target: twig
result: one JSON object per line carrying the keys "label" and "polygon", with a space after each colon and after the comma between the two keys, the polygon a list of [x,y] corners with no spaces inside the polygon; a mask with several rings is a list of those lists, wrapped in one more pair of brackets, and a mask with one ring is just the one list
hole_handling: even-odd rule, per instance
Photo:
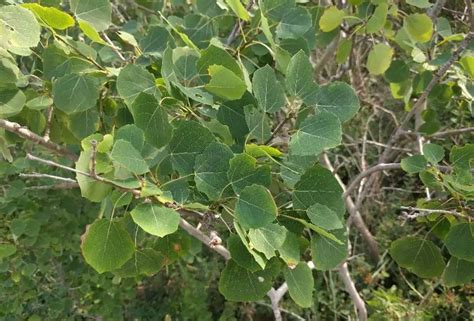
{"label": "twig", "polygon": [[47,111],[47,119],[45,131],[43,137],[46,142],[48,142],[50,141],[50,137],[51,125],[53,115],[54,107],[50,105]]}
{"label": "twig", "polygon": [[72,183],[77,183],[77,181],[73,179],[64,177],[47,174],[39,173],[21,173],[20,172],[19,177],[32,178],[48,178],[61,181]]}
{"label": "twig", "polygon": [[356,308],[359,321],[367,321],[367,311],[364,300],[360,296],[350,275],[347,262],[343,262],[340,266],[338,270],[339,271],[339,275],[345,286],[346,290],[349,294]]}
{"label": "twig", "polygon": [[[363,218],[359,211],[355,205],[353,199],[349,197],[344,198],[346,207],[350,215],[348,219],[347,226],[354,224],[357,229],[358,230],[367,246],[367,251],[369,255],[373,261],[378,262],[380,257],[378,244],[374,237],[367,227]],[[321,159],[321,163],[333,173],[336,179],[341,187],[345,191],[346,187],[345,185],[337,173],[334,172],[334,169],[326,153],[323,153]]]}
{"label": "twig", "polygon": [[97,142],[94,138],[90,143],[91,143],[91,156],[90,169],[90,173],[95,179],[97,176],[96,170],[96,166],[97,160],[96,162],[97,150]]}
{"label": "twig", "polygon": [[357,186],[362,179],[366,177],[371,175],[372,173],[380,171],[396,169],[401,169],[401,167],[400,163],[388,163],[386,164],[379,164],[375,166],[371,167],[364,171],[360,173],[348,184],[346,189],[343,195],[343,198],[347,198]]}
{"label": "twig", "polygon": [[[238,17],[238,19],[233,28],[226,41],[226,45],[229,46],[234,42],[236,38],[239,34],[242,27],[243,27],[243,23]],[[253,6],[254,0],[249,0],[246,6],[246,10],[248,10]]]}
{"label": "twig", "polygon": [[442,132],[438,132],[430,135],[428,135],[428,137],[433,138],[437,138],[441,137],[457,135],[467,133],[473,132],[474,131],[474,127],[467,127],[465,128],[455,129],[451,130],[447,130]]}
{"label": "twig", "polygon": [[102,37],[113,51],[114,51],[121,61],[126,62],[127,60],[122,54],[119,50],[107,35],[105,32],[101,32],[101,35]]}
{"label": "twig", "polygon": [[427,13],[429,17],[433,20],[436,20],[436,18],[439,14],[441,11],[447,0],[438,0],[428,9]]}
{"label": "twig", "polygon": [[53,142],[46,140],[42,137],[31,131],[27,128],[20,125],[20,124],[3,119],[0,119],[0,128],[3,128],[8,131],[14,133],[23,138],[38,144],[60,155],[64,155],[71,160],[76,161],[78,157],[73,153],[67,149]]}
{"label": "twig", "polygon": [[51,185],[50,185],[30,186],[25,188],[27,190],[52,190],[71,189],[77,188],[79,187],[78,183],[74,182],[75,183],[68,182],[66,183],[62,183]]}
{"label": "twig", "polygon": [[[206,235],[201,231],[194,227],[188,222],[181,217],[180,223],[180,227],[185,230],[189,234],[200,241],[214,251],[221,255],[225,260],[230,260],[231,256],[230,252],[222,245],[217,245],[211,246],[212,242],[211,238]],[[181,213],[179,214],[184,214],[187,210],[182,209],[177,211]]]}
{"label": "twig", "polygon": [[436,209],[428,209],[422,208],[401,206],[400,208],[406,210],[418,212],[413,214],[403,213],[403,217],[407,219],[415,219],[418,217],[422,217],[427,216],[433,213],[443,214],[447,214],[462,218],[467,218],[467,216],[461,213],[454,211],[450,210]]}

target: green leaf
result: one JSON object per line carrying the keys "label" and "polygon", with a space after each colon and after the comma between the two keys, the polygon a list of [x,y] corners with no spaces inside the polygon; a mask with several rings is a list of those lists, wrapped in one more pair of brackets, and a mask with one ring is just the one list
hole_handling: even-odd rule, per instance
{"label": "green leaf", "polygon": [[234,261],[241,267],[252,272],[255,272],[261,270],[261,268],[247,248],[242,241],[238,235],[232,233],[227,240],[227,247],[231,254],[232,260]]}
{"label": "green leaf", "polygon": [[68,127],[69,129],[75,137],[81,140],[86,137],[94,133],[98,130],[100,122],[99,113],[95,108],[81,112],[75,113],[70,115],[68,123]]}
{"label": "green leaf", "polygon": [[10,51],[16,54],[24,55],[28,55],[32,52],[27,48],[36,47],[40,39],[40,27],[33,13],[26,9],[15,5],[8,6],[0,6],[0,31],[2,35],[0,39],[0,47]]}
{"label": "green leaf", "polygon": [[267,270],[259,271],[253,273],[246,269],[241,267],[233,261],[230,260],[222,272],[219,282],[219,291],[228,301],[256,301],[262,299],[272,286],[272,276],[271,272]]}
{"label": "green leaf", "polygon": [[53,99],[55,106],[60,110],[68,114],[85,111],[96,106],[96,103],[99,97],[100,89],[100,80],[87,74],[69,74],[60,78],[53,83]]}
{"label": "green leaf", "polygon": [[[93,202],[100,202],[112,191],[112,186],[108,184],[100,182],[94,179],[84,175],[76,174],[76,179],[78,182],[81,191],[81,195],[89,200]],[[90,173],[91,149],[81,151],[80,157],[76,163],[76,169],[83,172]],[[97,172],[99,174],[101,173],[98,169]]]}
{"label": "green leaf", "polygon": [[243,80],[230,70],[222,66],[216,65],[211,65],[208,70],[211,77],[211,79],[209,83],[205,85],[205,89],[215,95],[224,99],[229,100],[236,100],[242,97],[245,92],[247,88],[245,83]]}
{"label": "green leaf", "polygon": [[260,111],[255,108],[251,105],[249,105],[244,107],[245,118],[249,131],[248,138],[249,140],[256,139],[256,143],[264,144],[271,136],[270,121],[266,113]]}
{"label": "green leaf", "polygon": [[110,157],[116,165],[120,166],[124,168],[134,174],[137,175],[145,174],[149,171],[149,167],[143,158],[140,153],[130,142],[121,139],[116,141],[110,154]]}
{"label": "green leaf", "polygon": [[406,3],[422,9],[428,8],[434,5],[427,0],[407,0]]}
{"label": "green leaf", "polygon": [[385,26],[388,10],[388,4],[384,3],[380,3],[375,9],[373,14],[369,19],[366,26],[366,31],[369,33],[375,33],[381,30]]}
{"label": "green leaf", "polygon": [[318,109],[330,112],[336,115],[342,123],[350,119],[358,112],[360,105],[357,95],[352,87],[346,83],[337,81],[332,83],[319,87],[316,93],[314,102],[310,103]]}
{"label": "green leaf", "polygon": [[457,257],[451,257],[447,265],[445,272],[443,276],[443,281],[446,286],[452,287],[469,283],[474,277],[474,262],[471,262],[456,258]]}
{"label": "green leaf", "polygon": [[284,39],[297,39],[303,36],[312,26],[312,18],[308,11],[305,8],[297,6],[288,10],[281,20],[276,29],[276,34],[279,38]]}
{"label": "green leaf", "polygon": [[340,229],[344,227],[338,214],[326,206],[316,203],[307,209],[306,213],[311,222],[316,225],[324,229],[329,230]]}
{"label": "green leaf", "polygon": [[239,0],[225,0],[226,3],[239,18],[245,21],[248,21],[250,18],[249,14],[246,9]]}
{"label": "green leaf", "polygon": [[287,12],[291,9],[295,7],[295,0],[267,0],[259,2],[259,5],[263,14],[270,19],[276,21],[280,21]]}
{"label": "green leaf", "polygon": [[296,183],[292,197],[295,209],[300,209],[305,210],[315,204],[321,204],[326,206],[333,211],[337,213],[341,219],[345,211],[344,203],[342,197],[342,189],[332,173],[327,169],[319,165],[315,165],[307,170],[301,177],[299,181]]}
{"label": "green leaf", "polygon": [[343,242],[337,242],[324,236],[317,234],[313,235],[311,241],[311,246],[312,260],[315,265],[316,269],[324,271],[330,270],[336,267],[345,260],[348,254],[347,243],[347,237],[345,234],[346,229],[334,230],[333,233],[337,239]]}
{"label": "green leaf", "polygon": [[21,90],[14,88],[0,88],[0,115],[3,117],[8,117],[13,116],[21,112],[26,101],[26,98],[24,94]]}
{"label": "green leaf", "polygon": [[82,20],[88,22],[92,26],[98,31],[103,31],[107,29],[111,23],[111,19],[112,7],[110,1],[106,0],[97,0],[93,1],[85,0],[70,0],[70,4],[71,10],[74,13],[78,20]]}
{"label": "green leaf", "polygon": [[[249,243],[246,231],[239,225],[239,223],[234,220],[233,224],[237,233],[240,238],[242,243],[253,258],[260,268],[258,269],[264,269],[266,266],[266,260],[263,254],[258,252],[254,250],[252,245]],[[247,265],[246,269],[250,269]]]}
{"label": "green leaf", "polygon": [[474,144],[467,144],[463,146],[454,146],[451,150],[450,157],[450,161],[453,167],[457,168],[462,169],[468,170],[474,166]]}
{"label": "green leaf", "polygon": [[474,55],[465,55],[458,61],[466,72],[469,77],[474,78]]}
{"label": "green leaf", "polygon": [[87,227],[86,232],[81,236],[82,241],[81,245],[82,253],[87,263],[90,265],[99,273],[116,270],[124,264],[133,256],[134,250],[134,244],[129,234],[119,222],[106,219],[99,219]]}
{"label": "green leaf", "polygon": [[435,164],[439,163],[444,157],[445,152],[443,147],[439,145],[430,143],[432,144],[424,144],[422,150],[423,148],[423,154],[424,156],[430,163]]}
{"label": "green leaf", "polygon": [[345,13],[344,11],[339,9],[335,6],[331,6],[326,8],[323,14],[320,19],[319,24],[320,29],[325,32],[328,32],[333,30],[337,28],[342,23],[344,16],[345,18]]}
{"label": "green leaf", "polygon": [[276,251],[284,244],[286,237],[287,232],[286,228],[278,224],[274,223],[270,223],[263,227],[256,229],[250,229],[248,235],[250,242],[251,246],[256,250],[263,253],[268,260],[276,255]]}
{"label": "green leaf", "polygon": [[379,43],[374,46],[369,53],[367,61],[367,68],[372,75],[379,75],[384,73],[390,66],[392,59],[393,53],[393,49],[388,45],[384,43]]}
{"label": "green leaf", "polygon": [[266,112],[271,113],[279,111],[286,103],[286,99],[283,88],[277,80],[273,68],[267,65],[255,71],[252,80],[252,85],[254,94],[258,104],[259,109]]}
{"label": "green leaf", "polygon": [[277,208],[274,200],[270,192],[264,187],[260,185],[252,185],[244,188],[241,192],[238,198],[235,209],[235,217],[244,228],[258,228],[263,227],[275,220],[277,215]]}
{"label": "green leaf", "polygon": [[245,147],[245,152],[251,156],[255,158],[264,157],[280,157],[283,155],[281,151],[274,147],[263,145],[250,144],[246,144]]}
{"label": "green leaf", "polygon": [[28,109],[39,110],[43,110],[47,108],[52,105],[53,105],[53,99],[47,96],[39,96],[30,100],[26,103],[26,107],[30,108]]}
{"label": "green leaf", "polygon": [[304,156],[317,155],[326,149],[334,147],[340,144],[342,136],[341,125],[338,117],[331,113],[322,110],[319,114],[310,116],[303,121],[297,131],[291,136],[289,144],[289,150],[292,155],[299,156]]}
{"label": "green leaf", "polygon": [[223,196],[225,188],[229,185],[229,180],[227,174],[230,166],[229,162],[234,155],[231,149],[226,145],[216,142],[211,142],[202,154],[196,157],[195,166],[195,174],[194,179],[198,190],[206,194],[210,200],[217,200]]}
{"label": "green leaf", "polygon": [[55,29],[62,30],[66,29],[75,25],[74,19],[69,15],[53,7],[45,7],[40,5],[36,3],[27,3],[22,5],[22,7],[26,8],[33,12],[38,18],[42,22],[46,25],[50,27]]}
{"label": "green leaf", "polygon": [[428,240],[415,237],[405,237],[392,242],[389,252],[393,259],[402,267],[406,268],[420,277],[425,278],[433,278],[441,275],[445,268],[445,264],[439,248],[432,242]]}
{"label": "green leaf", "polygon": [[285,280],[287,283],[290,296],[298,305],[304,308],[308,308],[312,306],[313,302],[314,281],[311,269],[310,269],[306,263],[300,262],[294,269],[287,268],[283,271]]}
{"label": "green leaf", "polygon": [[161,26],[150,26],[146,34],[139,42],[139,46],[142,52],[145,54],[161,57],[164,53],[167,47],[169,42],[173,43],[173,39],[169,32],[165,27]]}
{"label": "green leaf", "polygon": [[208,145],[215,141],[215,138],[209,130],[198,123],[194,121],[181,121],[174,130],[172,139],[169,144],[169,152],[173,166],[181,175],[187,175],[193,173],[194,170],[196,157],[204,152]]}
{"label": "green leaf", "polygon": [[407,65],[405,61],[401,60],[393,60],[390,65],[390,66],[386,71],[384,75],[387,81],[388,81],[392,83],[401,83],[405,81],[409,78],[410,74],[409,66]]}
{"label": "green leaf", "polygon": [[427,162],[426,158],[422,155],[416,155],[408,157],[402,159],[401,162],[401,166],[404,171],[408,173],[417,173],[422,171],[426,168],[427,164]]}
{"label": "green leaf", "polygon": [[168,121],[168,116],[165,110],[159,104],[154,96],[143,92],[138,95],[134,100],[131,106],[133,116],[136,126],[143,130],[146,141],[155,147],[158,148],[165,146],[171,140],[172,132],[172,128]]}
{"label": "green leaf", "polygon": [[461,223],[456,225],[452,226],[445,239],[445,244],[450,254],[460,259],[466,260],[474,263],[474,223]]}
{"label": "green leaf", "polygon": [[117,79],[117,90],[119,94],[124,100],[127,105],[131,106],[134,101],[138,96],[139,94],[143,92],[157,96],[159,99],[159,92],[155,84],[155,80],[153,75],[146,70],[141,67],[131,64],[129,64],[121,70],[119,75]]}
{"label": "green leaf", "polygon": [[338,48],[336,54],[336,61],[338,64],[342,64],[347,61],[352,51],[352,39],[350,39],[344,38],[340,40]]}
{"label": "green leaf", "polygon": [[96,29],[91,25],[85,21],[79,21],[79,26],[83,33],[91,40],[100,44],[105,44],[105,42],[100,36]]}
{"label": "green leaf", "polygon": [[210,66],[215,65],[220,65],[228,69],[234,73],[241,78],[243,78],[243,73],[241,68],[235,59],[225,50],[219,47],[211,45],[206,49],[201,52],[201,56],[197,62],[197,68],[198,72],[202,75],[207,74]]}
{"label": "green leaf", "polygon": [[119,128],[115,133],[114,137],[116,141],[119,140],[124,140],[130,142],[135,149],[139,151],[143,149],[145,141],[144,132],[134,124],[129,124]]}
{"label": "green leaf", "polygon": [[50,45],[44,49],[42,53],[44,78],[51,80],[54,78],[59,78],[72,73],[79,73],[83,71],[88,69],[92,69],[93,65],[81,58],[76,56],[66,54],[62,49],[55,45]]}
{"label": "green leaf", "polygon": [[407,16],[404,20],[404,26],[412,39],[418,42],[424,43],[430,40],[433,32],[433,25],[432,21],[428,15],[424,14],[414,14]]}
{"label": "green leaf", "polygon": [[285,239],[283,243],[278,249],[279,254],[281,259],[286,263],[289,268],[293,267],[299,262],[301,258],[300,247],[300,241],[299,236],[292,232],[287,231]]}
{"label": "green leaf", "polygon": [[3,259],[8,257],[16,253],[16,246],[12,244],[7,244],[9,243],[4,244],[0,243],[0,261],[4,260]]}
{"label": "green leaf", "polygon": [[178,213],[174,210],[160,205],[152,204],[140,204],[132,210],[131,215],[134,222],[138,225],[146,232],[159,237],[163,237],[169,234],[171,234],[177,231],[179,225],[180,217]]}
{"label": "green leaf", "polygon": [[317,85],[313,81],[313,69],[308,57],[301,49],[297,54],[292,57],[288,65],[286,72],[286,87],[290,95],[296,96],[305,101],[309,99],[313,95],[317,89]]}
{"label": "green leaf", "polygon": [[136,277],[141,275],[150,276],[154,275],[164,266],[166,261],[166,257],[161,254],[153,249],[149,248],[146,248],[142,250],[137,249],[134,254],[132,258],[129,260],[118,270],[113,271],[114,274],[119,276],[123,278],[128,277]]}
{"label": "green leaf", "polygon": [[228,173],[228,177],[231,185],[237,195],[247,186],[254,184],[263,185],[261,186],[269,187],[271,183],[271,170],[269,166],[257,166],[256,159],[246,154],[239,154],[230,160],[230,165]]}

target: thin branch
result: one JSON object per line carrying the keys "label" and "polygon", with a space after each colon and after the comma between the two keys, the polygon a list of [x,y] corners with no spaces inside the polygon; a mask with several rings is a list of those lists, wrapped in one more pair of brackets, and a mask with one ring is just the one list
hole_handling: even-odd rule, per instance
{"label": "thin branch", "polygon": [[50,136],[51,126],[53,114],[54,108],[53,106],[49,106],[48,110],[47,111],[47,119],[46,126],[43,137],[46,142],[49,142],[50,140]]}
{"label": "thin branch", "polygon": [[397,169],[401,169],[401,167],[400,163],[391,163],[383,164],[384,163],[371,167],[357,175],[347,186],[347,187],[343,195],[343,198],[347,198],[351,194],[354,189],[356,189],[361,180],[375,172],[387,170]]}
{"label": "thin branch", "polygon": [[77,181],[73,179],[64,177],[47,174],[39,173],[21,173],[20,172],[19,177],[32,178],[47,178],[62,181],[72,183],[77,183]]}
{"label": "thin branch", "polygon": [[407,219],[415,219],[419,217],[422,217],[427,216],[434,213],[441,214],[447,214],[455,216],[461,218],[467,218],[467,216],[461,213],[454,211],[450,210],[436,209],[429,209],[406,206],[402,206],[399,208],[406,210],[418,212],[419,213],[416,213],[410,214],[406,213],[402,216]]}
{"label": "thin branch", "polygon": [[55,190],[70,189],[74,189],[79,187],[78,183],[74,182],[75,183],[67,182],[65,183],[60,183],[52,185],[47,185],[33,186],[25,187],[26,190]]}
{"label": "thin branch", "polygon": [[[212,245],[212,239],[208,236],[204,234],[204,233],[193,226],[188,222],[181,217],[180,223],[180,227],[185,230],[189,234],[200,241],[214,251],[221,255],[225,260],[230,260],[231,256],[230,252],[222,245]],[[177,211],[181,213],[179,214],[183,214],[188,211],[182,209]]]}
{"label": "thin branch", "polygon": [[119,58],[121,61],[126,62],[127,60],[122,54],[119,50],[107,35],[105,32],[101,32],[101,35],[102,37],[106,42],[109,46]]}
{"label": "thin branch", "polygon": [[[350,215],[347,223],[349,227],[352,223],[356,227],[363,239],[367,246],[367,252],[373,261],[378,262],[380,257],[378,244],[373,235],[368,228],[363,218],[351,197],[345,197],[344,199],[346,207]],[[334,168],[331,163],[327,155],[328,154],[323,153],[321,159],[321,163],[333,173],[336,179],[341,187],[345,191],[346,187],[342,180],[336,172],[335,174]]]}
{"label": "thin branch", "polygon": [[349,294],[356,308],[359,321],[367,321],[367,311],[365,303],[359,294],[351,277],[348,268],[347,262],[344,262],[339,268],[339,275],[341,279],[345,285],[346,290]]}
{"label": "thin branch", "polygon": [[[233,28],[226,41],[226,45],[229,46],[233,43],[239,34],[243,26],[243,22],[238,18],[238,19]],[[254,0],[249,0],[246,6],[246,10],[248,10],[253,6]]]}
{"label": "thin branch", "polygon": [[438,132],[427,136],[427,137],[434,138],[438,138],[448,136],[452,136],[467,133],[473,132],[474,131],[474,127],[468,127],[464,128],[450,130],[447,130],[442,132]]}
{"label": "thin branch", "polygon": [[97,142],[94,138],[90,143],[91,143],[91,156],[90,169],[90,173],[95,179],[97,176],[96,168],[97,160],[96,161],[97,154]]}
{"label": "thin branch", "polygon": [[48,140],[45,140],[45,138],[38,135],[27,128],[20,125],[20,124],[3,119],[0,119],[0,128],[3,128],[8,131],[14,133],[23,138],[27,140],[31,141],[48,149],[60,155],[65,156],[71,160],[75,161],[77,160],[77,156],[66,148]]}

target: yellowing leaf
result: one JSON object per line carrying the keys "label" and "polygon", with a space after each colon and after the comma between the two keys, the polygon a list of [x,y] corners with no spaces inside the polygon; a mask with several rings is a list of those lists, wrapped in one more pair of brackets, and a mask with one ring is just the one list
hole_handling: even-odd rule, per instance
{"label": "yellowing leaf", "polygon": [[245,21],[248,21],[250,18],[249,14],[245,8],[240,1],[241,0],[225,0],[226,3],[239,18]]}
{"label": "yellowing leaf", "polygon": [[53,7],[45,7],[40,5],[36,3],[29,3],[21,5],[34,13],[39,20],[48,26],[55,29],[62,30],[66,29],[75,25],[74,19],[69,15]]}
{"label": "yellowing leaf", "polygon": [[331,7],[326,8],[323,14],[320,19],[319,24],[321,30],[325,32],[328,32],[333,30],[337,28],[342,22],[345,15],[344,11],[339,9],[335,6],[331,6]]}
{"label": "yellowing leaf", "polygon": [[413,40],[423,43],[430,40],[433,32],[433,25],[432,21],[428,15],[424,14],[413,14],[406,17],[404,21],[404,26]]}
{"label": "yellowing leaf", "polygon": [[369,54],[367,62],[367,68],[372,75],[379,75],[384,73],[390,66],[393,54],[393,49],[388,45],[383,43],[379,43],[372,48]]}

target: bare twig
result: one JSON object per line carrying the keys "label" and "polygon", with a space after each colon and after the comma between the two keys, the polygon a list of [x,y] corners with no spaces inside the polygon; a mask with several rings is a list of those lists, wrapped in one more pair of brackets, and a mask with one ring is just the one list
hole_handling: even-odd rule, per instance
{"label": "bare twig", "polygon": [[3,119],[0,119],[0,128],[3,128],[8,131],[14,133],[23,138],[27,140],[31,141],[48,149],[56,153],[56,154],[63,155],[73,161],[77,160],[77,156],[73,153],[67,149],[53,142],[46,140],[42,137],[33,132],[27,128],[20,125],[20,124]]}
{"label": "bare twig", "polygon": [[43,137],[46,142],[48,142],[50,141],[50,137],[51,125],[53,114],[54,108],[53,106],[49,106],[47,112],[47,119],[46,126]]}
{"label": "bare twig", "polygon": [[359,294],[351,277],[348,268],[347,262],[344,262],[339,268],[339,275],[341,279],[345,285],[346,290],[349,294],[356,308],[359,321],[367,321],[367,311],[365,303]]}
{"label": "bare twig", "polygon": [[101,35],[102,37],[106,42],[109,46],[119,58],[121,61],[126,62],[127,60],[122,54],[119,49],[121,49],[115,46],[115,45],[107,35],[105,32],[101,32]]}
{"label": "bare twig", "polygon": [[91,156],[90,169],[90,173],[94,178],[97,177],[96,169],[97,159],[96,161],[97,153],[97,142],[94,138],[90,143],[91,143]]}
{"label": "bare twig", "polygon": [[375,166],[371,167],[357,175],[347,186],[347,187],[343,195],[344,198],[347,198],[357,186],[362,179],[366,177],[371,175],[372,173],[380,171],[396,169],[401,169],[401,167],[400,163],[390,163],[386,164],[379,164]]}
{"label": "bare twig", "polygon": [[435,133],[430,135],[428,135],[428,137],[433,138],[438,138],[448,136],[452,136],[467,133],[474,132],[474,127],[467,127],[465,128],[464,128],[449,130],[444,131]]}
{"label": "bare twig", "polygon": [[[181,217],[180,223],[180,227],[185,230],[189,234],[200,241],[214,251],[221,255],[225,260],[229,260],[231,258],[231,254],[230,253],[225,247],[221,245],[217,245],[211,246],[212,242],[211,238],[203,233],[203,232],[194,227],[188,222],[182,218]],[[181,213],[187,212],[187,211],[183,209],[179,210],[177,211]]]}
{"label": "bare twig", "polygon": [[[226,41],[226,45],[229,46],[233,43],[239,34],[243,26],[243,22],[238,18],[237,17],[238,21],[235,24],[233,28]],[[249,0],[246,6],[246,10],[248,10],[253,6],[254,0]]]}
{"label": "bare twig", "polygon": [[[352,223],[356,227],[363,239],[367,246],[367,251],[373,261],[378,262],[380,257],[378,244],[374,237],[367,227],[363,218],[359,211],[355,205],[353,199],[350,197],[345,197],[344,199],[346,207],[350,215],[347,224],[350,226]],[[324,153],[321,158],[321,163],[327,168],[332,171],[336,179],[341,187],[345,191],[346,187],[345,185],[337,173],[334,172],[334,168],[331,163],[326,153]]]}
{"label": "bare twig", "polygon": [[70,189],[74,189],[79,187],[78,183],[74,182],[75,183],[68,182],[66,183],[62,183],[51,185],[30,186],[25,188],[25,189],[30,190],[53,190]]}
{"label": "bare twig", "polygon": [[467,218],[467,216],[461,213],[452,210],[434,209],[428,209],[422,208],[401,206],[400,208],[406,210],[413,211],[416,213],[410,214],[405,212],[403,215],[404,218],[409,219],[417,219],[415,218],[427,216],[434,213],[441,214],[447,214],[455,216],[461,218]]}
{"label": "bare twig", "polygon": [[72,183],[77,183],[76,180],[69,178],[58,176],[48,174],[38,173],[21,173],[20,172],[19,177],[32,178],[47,178],[62,181]]}

